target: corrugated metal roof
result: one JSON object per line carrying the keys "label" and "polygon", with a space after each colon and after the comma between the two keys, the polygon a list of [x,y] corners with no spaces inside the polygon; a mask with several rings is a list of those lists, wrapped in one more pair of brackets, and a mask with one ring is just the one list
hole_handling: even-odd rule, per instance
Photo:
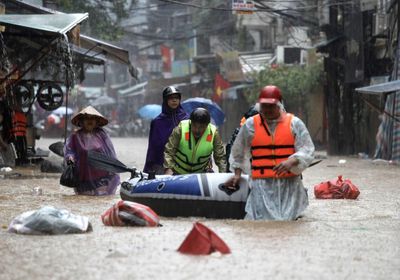
{"label": "corrugated metal roof", "polygon": [[358,88],[355,89],[357,92],[369,94],[380,94],[393,92],[398,91],[400,90],[400,80],[394,80],[396,81],[391,81],[389,82],[377,84],[375,85]]}
{"label": "corrugated metal roof", "polygon": [[56,34],[65,34],[83,21],[88,18],[88,13],[80,13],[78,14],[45,14],[23,15],[12,15],[8,14],[4,15],[0,15],[0,21],[1,25],[33,30],[43,31],[47,33]]}
{"label": "corrugated metal roof", "polygon": [[[88,49],[94,52],[100,53],[106,57],[110,59],[120,63],[124,63],[130,65],[129,54],[130,53],[126,50],[116,46],[100,40],[84,35],[81,34],[80,39],[81,47]],[[135,76],[137,76],[137,74],[135,71]]]}
{"label": "corrugated metal roof", "polygon": [[[133,77],[137,78],[138,74],[138,70],[132,65],[129,59],[129,53],[127,50],[120,48],[116,46],[100,40],[81,34],[80,33],[80,38],[81,46],[95,52],[99,53],[103,55],[108,59],[112,60],[119,63],[123,63],[127,65],[130,73]],[[14,6],[23,8],[35,13],[49,15],[65,15],[64,13],[39,6],[33,4],[15,0],[9,0],[10,3],[14,4]],[[12,16],[21,16],[21,22],[25,22],[25,17],[30,15],[22,15],[18,14]]]}
{"label": "corrugated metal roof", "polygon": [[80,48],[76,46],[74,46],[70,49],[80,58],[83,63],[88,63],[96,65],[105,65],[103,64],[107,61],[106,60],[103,56],[99,56],[99,55],[91,51],[85,50],[87,49]]}
{"label": "corrugated metal roof", "polygon": [[263,53],[259,54],[255,54],[243,55],[239,54],[239,59],[242,66],[242,70],[244,74],[255,71],[258,72],[262,70],[266,69],[267,65],[268,67],[275,56],[271,53]]}

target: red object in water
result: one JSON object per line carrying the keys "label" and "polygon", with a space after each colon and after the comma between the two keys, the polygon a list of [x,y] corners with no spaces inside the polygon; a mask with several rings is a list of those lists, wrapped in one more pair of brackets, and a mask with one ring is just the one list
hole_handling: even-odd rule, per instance
{"label": "red object in water", "polygon": [[203,224],[196,222],[193,226],[192,230],[187,236],[178,249],[178,251],[185,254],[202,255],[207,255],[217,251],[223,254],[227,254],[231,253],[230,249],[224,241],[214,232]]}
{"label": "red object in water", "polygon": [[107,226],[123,226],[128,225],[120,217],[120,212],[122,211],[137,217],[137,221],[143,222],[136,225],[154,227],[159,225],[159,218],[157,214],[149,207],[145,205],[133,202],[120,200],[105,212],[101,216],[102,222]]}
{"label": "red object in water", "polygon": [[316,198],[323,199],[356,199],[360,193],[359,189],[348,179],[343,180],[341,174],[337,179],[332,180],[318,184],[318,185],[314,186],[314,193]]}

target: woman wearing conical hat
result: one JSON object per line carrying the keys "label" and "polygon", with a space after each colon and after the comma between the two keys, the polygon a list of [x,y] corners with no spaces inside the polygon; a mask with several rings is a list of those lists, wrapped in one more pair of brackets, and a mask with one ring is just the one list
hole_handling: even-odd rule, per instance
{"label": "woman wearing conical hat", "polygon": [[109,136],[102,127],[108,124],[108,120],[95,109],[91,106],[88,106],[74,116],[71,121],[73,125],[78,126],[78,130],[69,136],[64,147],[64,156],[65,160],[74,162],[78,170],[79,176],[79,187],[74,189],[77,194],[92,195],[110,195],[115,194],[116,189],[120,182],[120,178],[118,174],[113,173],[91,167],[88,163],[87,155],[88,151],[94,151],[103,154],[112,158],[116,158],[114,147]]}

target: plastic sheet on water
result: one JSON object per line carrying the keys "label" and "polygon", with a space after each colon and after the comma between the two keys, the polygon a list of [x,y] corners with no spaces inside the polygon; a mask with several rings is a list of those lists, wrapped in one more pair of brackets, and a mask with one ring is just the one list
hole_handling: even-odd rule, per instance
{"label": "plastic sheet on water", "polygon": [[21,214],[13,219],[9,226],[8,231],[10,232],[24,234],[34,234],[38,235],[45,234],[59,234],[82,233],[87,232],[92,230],[92,228],[87,217],[73,214],[67,210],[63,209],[58,209],[52,206],[44,206],[38,210],[28,211]]}

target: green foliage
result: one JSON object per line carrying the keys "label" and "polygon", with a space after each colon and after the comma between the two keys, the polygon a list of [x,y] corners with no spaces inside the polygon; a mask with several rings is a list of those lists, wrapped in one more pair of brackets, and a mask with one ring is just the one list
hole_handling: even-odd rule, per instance
{"label": "green foliage", "polygon": [[313,90],[321,81],[323,72],[322,63],[318,63],[316,64],[307,66],[295,65],[291,66],[285,65],[281,65],[261,71],[258,73],[254,73],[253,77],[254,81],[254,87],[252,87],[248,95],[248,100],[250,104],[257,102],[260,89],[267,85],[277,85],[281,90],[286,106],[292,108],[299,108],[302,110],[307,109],[308,97]]}
{"label": "green foliage", "polygon": [[68,13],[82,13],[86,12],[89,13],[89,17],[88,21],[82,25],[82,33],[109,41],[115,41],[122,37],[123,31],[119,24],[121,20],[129,15],[128,13],[127,0],[114,0],[98,1],[76,0],[57,0],[58,10]]}

